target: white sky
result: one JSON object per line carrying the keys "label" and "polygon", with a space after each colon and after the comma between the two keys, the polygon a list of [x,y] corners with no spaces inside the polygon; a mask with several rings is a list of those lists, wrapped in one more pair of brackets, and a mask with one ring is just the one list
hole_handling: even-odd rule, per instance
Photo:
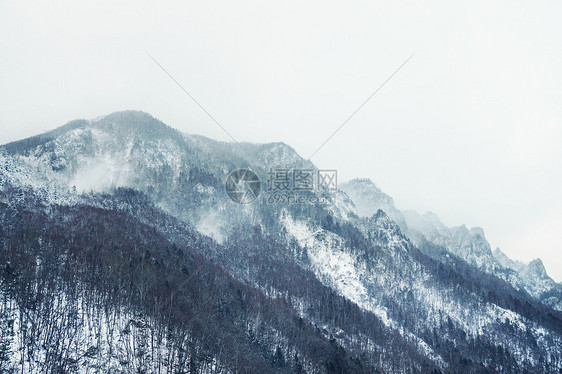
{"label": "white sky", "polygon": [[562,172],[562,30],[560,1],[399,1],[278,1],[204,1],[165,3],[100,1],[81,5],[76,1],[1,1],[0,10],[0,144],[49,130],[76,118],[91,118],[117,110],[142,109],[180,130],[224,140],[230,140],[145,54],[147,50],[199,100],[237,139],[256,142],[285,141],[306,158],[415,50],[416,56],[311,160],[322,168],[338,168],[339,180],[368,176],[394,198],[399,208],[436,212],[447,225],[483,226],[493,247],[499,246],[510,256],[525,261],[541,256],[550,275],[562,282]]}

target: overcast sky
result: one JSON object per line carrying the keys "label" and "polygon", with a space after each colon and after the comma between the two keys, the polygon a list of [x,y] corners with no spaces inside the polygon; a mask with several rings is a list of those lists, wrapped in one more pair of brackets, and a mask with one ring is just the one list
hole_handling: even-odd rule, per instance
{"label": "overcast sky", "polygon": [[170,3],[99,1],[81,5],[74,1],[0,1],[0,144],[50,130],[76,118],[92,118],[118,110],[135,109],[146,111],[181,131],[223,140],[230,140],[147,56],[148,51],[238,140],[257,142],[285,141],[306,158],[413,52],[418,52],[358,114],[311,159],[319,168],[337,168],[340,180],[367,176],[394,198],[398,208],[436,212],[447,225],[482,226],[493,248],[498,246],[510,256],[525,261],[541,256],[550,275],[562,282],[562,122],[562,1],[399,1],[278,1],[204,1]]}

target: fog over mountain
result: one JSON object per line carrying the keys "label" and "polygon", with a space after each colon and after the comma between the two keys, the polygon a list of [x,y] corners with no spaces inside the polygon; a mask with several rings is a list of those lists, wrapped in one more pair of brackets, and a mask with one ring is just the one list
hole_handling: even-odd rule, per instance
{"label": "fog over mountain", "polygon": [[[317,176],[322,171],[285,143],[230,143],[182,133],[146,113],[126,110],[91,120],[74,120],[52,131],[1,146],[0,155],[0,373],[528,373],[562,373],[562,286],[549,277],[540,258],[526,264],[511,259],[499,249],[492,251],[482,228],[447,227],[433,214],[397,210],[392,198],[368,179],[354,179],[333,189],[325,187],[300,192],[301,200],[283,200],[271,186],[272,170],[305,170]],[[261,181],[261,190],[254,201],[241,205],[229,197],[226,180],[237,169],[251,170]]]}

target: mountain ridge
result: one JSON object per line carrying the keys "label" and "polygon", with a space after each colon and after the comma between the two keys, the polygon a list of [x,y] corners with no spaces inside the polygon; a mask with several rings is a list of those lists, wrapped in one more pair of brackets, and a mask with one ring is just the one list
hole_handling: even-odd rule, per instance
{"label": "mountain ridge", "polygon": [[[562,298],[556,296],[562,293],[557,284],[548,276],[540,259],[534,260],[531,266],[513,261],[497,248],[493,254],[489,244],[485,238],[484,230],[479,227],[468,228],[464,225],[449,228],[443,224],[435,213],[427,212],[421,215],[413,211],[399,211],[393,203],[389,205],[388,200],[380,197],[386,195],[368,178],[350,180],[341,186],[352,198],[364,202],[367,208],[362,211],[363,215],[373,214],[374,209],[387,209],[409,238],[420,247],[424,247],[423,242],[428,241],[434,245],[443,247],[449,252],[508,281],[517,288],[524,288],[535,297],[545,299],[547,304],[562,311]],[[513,270],[516,274],[510,274],[508,270]],[[551,296],[554,291],[555,296]],[[374,195],[370,191],[374,191]]]}
{"label": "mountain ridge", "polygon": [[[359,190],[364,203],[353,201],[353,192],[335,191],[333,203],[276,204],[267,201],[271,195],[266,189],[251,205],[235,204],[225,193],[224,182],[230,171],[251,166],[264,182],[271,168],[316,168],[283,142],[259,145],[227,143],[182,133],[162,123],[145,113],[118,112],[86,124],[79,122],[54,131],[48,141],[23,141],[4,149],[0,169],[0,202],[2,227],[12,227],[17,235],[0,232],[0,255],[18,265],[18,272],[33,280],[36,269],[55,248],[51,271],[41,275],[60,274],[63,279],[81,279],[75,287],[115,281],[122,286],[111,288],[116,301],[135,294],[134,300],[115,304],[143,314],[142,318],[126,315],[134,321],[127,329],[120,320],[115,338],[104,335],[101,349],[135,331],[134,348],[145,353],[144,333],[170,330],[194,344],[177,350],[158,346],[153,353],[134,356],[119,353],[110,364],[127,373],[162,365],[157,352],[178,352],[195,372],[207,373],[213,364],[227,371],[257,371],[243,357],[254,357],[262,372],[312,372],[323,373],[362,372],[506,372],[556,372],[562,369],[562,314],[508,281],[518,274],[512,270],[496,274],[476,262],[480,255],[493,256],[481,229],[447,228],[431,215],[418,220],[425,232],[415,232],[407,224],[417,217],[406,218],[395,206],[392,199],[377,188]],[[209,309],[177,309],[179,325],[146,308],[159,294],[171,296],[181,298],[203,297],[213,300]],[[79,257],[81,262],[66,262],[82,252],[72,237],[95,243],[114,263],[95,256],[96,247],[85,245],[92,253]],[[217,268],[201,274],[178,257],[181,251]],[[52,285],[63,288],[70,305],[59,304],[58,312],[77,307],[71,290],[55,279],[47,278]],[[8,344],[8,352],[39,372],[42,367]],[[10,304],[35,317],[34,323],[48,323],[32,312],[27,299]],[[81,324],[74,326],[85,341],[77,346],[96,358]],[[206,336],[201,321],[210,320],[225,328]],[[10,264],[0,280],[9,279],[8,287],[26,285],[10,275],[13,271]],[[199,282],[221,285],[208,294],[204,286],[189,287],[191,276]],[[267,306],[267,315],[260,317],[258,305],[283,305],[275,316]],[[0,335],[0,353],[4,339],[23,339],[22,330],[16,328],[11,335]],[[370,215],[357,214],[357,206],[371,210],[384,203],[389,212],[378,208]],[[63,351],[76,361],[101,366],[99,359],[79,359]],[[164,310],[175,311],[173,302],[157,301]],[[100,272],[94,278],[79,278],[77,274],[90,274],[91,269]],[[311,191],[304,196],[319,198],[327,192]],[[125,254],[121,259],[110,256],[116,247]],[[52,354],[50,346],[33,348],[39,352]],[[65,224],[74,223],[72,236],[65,233]],[[0,324],[10,320],[2,315],[4,304],[0,304]],[[229,344],[229,349],[220,351],[220,339]],[[22,245],[15,239],[20,235],[29,235]],[[103,316],[103,303],[92,309]],[[131,276],[135,283],[120,283]],[[175,368],[186,367],[179,359]],[[216,273],[216,281],[205,276]],[[16,260],[24,254],[27,261]]]}

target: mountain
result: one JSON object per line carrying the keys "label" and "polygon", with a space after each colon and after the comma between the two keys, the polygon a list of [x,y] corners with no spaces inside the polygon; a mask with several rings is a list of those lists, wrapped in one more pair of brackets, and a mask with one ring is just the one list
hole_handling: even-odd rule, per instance
{"label": "mountain", "polygon": [[501,265],[508,269],[513,270],[516,274],[516,281],[520,283],[529,293],[551,307],[558,310],[562,310],[562,285],[554,281],[547,273],[542,261],[538,258],[533,260],[527,265],[518,261],[513,261],[498,248],[495,249],[494,255]]}
{"label": "mountain", "polygon": [[341,188],[349,195],[353,202],[363,207],[357,210],[359,215],[366,217],[373,215],[380,209],[388,213],[400,226],[403,232],[420,248],[424,247],[424,242],[428,242],[436,246],[444,248],[451,253],[479,268],[492,271],[498,265],[484,236],[484,231],[480,228],[467,229],[465,225],[451,228],[445,226],[434,213],[429,212],[421,215],[413,211],[400,211],[396,208],[392,199],[375,186],[373,182],[367,179],[356,179],[342,185]]}
{"label": "mountain", "polygon": [[356,206],[362,206],[356,210],[360,216],[367,217],[373,215],[380,209],[388,213],[398,224],[405,235],[425,253],[446,263],[451,255],[455,255],[460,259],[484,271],[507,281],[518,289],[523,289],[536,298],[553,308],[562,311],[562,295],[560,285],[555,282],[548,276],[540,259],[536,259],[528,265],[513,261],[497,248],[493,253],[491,247],[485,237],[484,230],[478,227],[469,229],[463,225],[456,227],[448,227],[442,223],[436,214],[429,212],[421,215],[414,211],[401,211],[396,208],[392,198],[377,188],[373,182],[367,179],[354,179],[340,186],[350,197]]}
{"label": "mountain", "polygon": [[[116,372],[215,373],[219,372],[266,373],[541,373],[562,371],[562,313],[509,280],[523,276],[494,257],[481,229],[447,228],[433,215],[420,216],[395,209],[392,199],[367,180],[355,180],[335,190],[326,185],[297,192],[273,188],[284,183],[287,171],[320,176],[321,171],[286,144],[227,143],[179,132],[145,113],[126,111],[90,120],[78,120],[47,133],[2,146],[0,153],[0,371],[37,373]],[[239,205],[225,191],[227,178],[236,169],[250,169],[261,181],[261,191],[254,202]],[[536,262],[526,272],[531,280],[541,272]]]}
{"label": "mountain", "polygon": [[376,213],[378,210],[382,210],[396,221],[403,221],[400,212],[396,209],[392,197],[381,191],[370,179],[355,179],[349,182],[344,183],[339,186],[352,200],[355,206],[357,215],[361,217],[369,217]]}

